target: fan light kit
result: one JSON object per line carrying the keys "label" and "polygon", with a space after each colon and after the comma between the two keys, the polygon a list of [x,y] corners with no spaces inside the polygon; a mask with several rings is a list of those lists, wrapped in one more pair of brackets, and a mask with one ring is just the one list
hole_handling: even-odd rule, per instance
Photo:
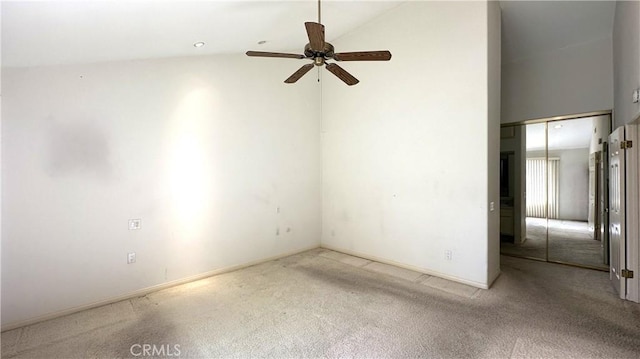
{"label": "fan light kit", "polygon": [[387,50],[377,51],[349,52],[335,53],[333,45],[325,41],[325,33],[324,25],[321,24],[321,2],[318,0],[318,22],[305,22],[305,26],[309,41],[304,48],[304,54],[276,53],[272,52],[250,51],[245,52],[247,56],[256,57],[268,57],[302,59],[309,59],[314,62],[304,65],[283,82],[288,83],[295,83],[304,75],[315,66],[321,66],[325,65],[326,69],[350,86],[357,84],[360,81],[354,77],[340,66],[334,63],[328,63],[327,60],[342,61],[390,61],[392,54]]}

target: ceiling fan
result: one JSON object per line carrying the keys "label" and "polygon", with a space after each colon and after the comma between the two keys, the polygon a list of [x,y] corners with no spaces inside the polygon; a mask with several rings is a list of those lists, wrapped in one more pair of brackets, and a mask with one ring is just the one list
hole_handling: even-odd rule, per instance
{"label": "ceiling fan", "polygon": [[326,69],[350,86],[357,84],[359,80],[335,63],[328,63],[327,60],[344,61],[387,61],[391,59],[391,53],[387,50],[379,51],[347,52],[335,53],[333,45],[325,41],[324,25],[320,24],[321,7],[320,0],[318,0],[318,22],[305,22],[305,26],[309,41],[304,48],[304,54],[277,53],[273,52],[251,51],[246,52],[246,56],[257,57],[268,57],[302,59],[310,59],[314,62],[304,65],[283,82],[288,83],[295,83],[315,66],[320,66],[325,65]]}

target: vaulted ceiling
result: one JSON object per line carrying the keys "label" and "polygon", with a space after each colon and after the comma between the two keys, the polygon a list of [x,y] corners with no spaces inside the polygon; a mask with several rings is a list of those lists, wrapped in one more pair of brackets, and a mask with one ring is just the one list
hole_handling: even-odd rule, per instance
{"label": "vaulted ceiling", "polygon": [[[77,1],[24,2],[2,2],[2,58],[4,66],[28,66],[64,64],[216,54],[243,53],[250,49],[262,51],[294,51],[300,54],[307,42],[304,21],[318,21],[317,0],[293,1],[129,1]],[[326,27],[326,36],[329,41],[335,39],[401,3],[397,1],[326,1],[322,1],[322,22]],[[201,41],[207,44],[196,49],[193,44]],[[258,41],[267,41],[259,46]]]}
{"label": "vaulted ceiling", "polygon": [[[307,41],[303,22],[317,20],[317,0],[291,1],[172,1],[90,1],[2,2],[2,66],[30,66],[63,64],[215,54],[242,53],[249,49],[264,51],[289,51],[300,52]],[[548,51],[610,35],[612,30],[615,1],[501,1],[503,28],[503,63],[521,60]],[[331,41],[403,3],[405,1],[378,1],[356,0],[342,1],[324,0],[322,4],[322,21],[326,26],[326,38]],[[192,45],[200,40],[207,44],[197,49]],[[267,43],[258,46],[259,40]],[[383,44],[391,49],[393,44]]]}

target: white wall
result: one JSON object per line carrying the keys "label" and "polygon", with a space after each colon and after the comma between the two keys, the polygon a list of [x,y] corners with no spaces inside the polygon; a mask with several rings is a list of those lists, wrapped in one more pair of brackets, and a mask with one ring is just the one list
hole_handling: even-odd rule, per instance
{"label": "white wall", "polygon": [[[251,58],[235,55],[58,67],[3,69],[2,98],[2,324],[6,325],[126,294],[145,288],[218,269],[318,246],[320,237],[321,166],[320,151],[319,85],[311,75],[292,87],[281,82],[298,68],[297,62]],[[142,230],[128,231],[127,219],[142,218]],[[126,253],[137,252],[137,264],[126,265]]]}
{"label": "white wall", "polygon": [[541,54],[534,57],[513,63],[503,63],[502,68],[502,122],[507,123],[554,116],[613,109],[613,74],[612,41],[611,36]]}
{"label": "white wall", "polygon": [[[393,54],[391,61],[382,63],[343,63],[339,64],[362,81],[356,86],[348,87],[327,72],[323,72],[323,220],[322,245],[371,258],[377,258],[482,287],[489,284],[488,253],[488,152],[488,113],[488,37],[487,4],[482,2],[407,2],[334,42],[338,52],[388,48]],[[445,250],[452,250],[453,260],[445,261]]]}
{"label": "white wall", "polygon": [[632,91],[640,87],[640,2],[636,1],[617,1],[615,15],[613,35],[613,45],[615,96],[614,123],[614,129],[620,126],[631,122],[640,115],[640,103],[632,103]]}
{"label": "white wall", "polygon": [[488,6],[488,105],[488,152],[487,156],[488,162],[488,194],[487,203],[494,201],[494,211],[488,213],[488,284],[496,279],[500,272],[500,220],[499,203],[500,191],[499,185],[500,181],[500,137],[501,65],[501,11],[497,1],[489,1]]}
{"label": "white wall", "polygon": [[560,219],[583,221],[588,221],[589,197],[589,148],[582,149],[574,149],[553,151],[549,150],[549,157],[560,157],[560,165],[559,172],[560,176],[559,183],[560,194],[559,213]]}

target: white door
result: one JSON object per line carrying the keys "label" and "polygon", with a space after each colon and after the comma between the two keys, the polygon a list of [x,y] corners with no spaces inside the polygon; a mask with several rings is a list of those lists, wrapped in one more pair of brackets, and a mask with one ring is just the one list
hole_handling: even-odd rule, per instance
{"label": "white door", "polygon": [[634,124],[625,125],[625,139],[627,144],[624,155],[626,160],[625,165],[626,178],[625,182],[626,200],[624,207],[625,209],[625,244],[624,251],[620,254],[624,256],[624,264],[625,266],[621,268],[626,270],[625,282],[624,286],[626,293],[626,299],[635,302],[640,302],[639,289],[640,280],[638,278],[639,269],[638,262],[640,258],[639,243],[640,232],[639,223],[640,215],[639,198],[640,200],[639,167],[640,157],[638,149],[638,126]]}
{"label": "white door", "polygon": [[626,295],[626,280],[621,274],[621,270],[625,268],[625,192],[625,152],[621,147],[621,143],[625,140],[624,133],[624,127],[620,127],[613,132],[609,137],[609,150],[610,154],[609,169],[610,190],[609,197],[609,232],[610,254],[610,278],[614,287],[619,294],[621,298],[625,299]]}

